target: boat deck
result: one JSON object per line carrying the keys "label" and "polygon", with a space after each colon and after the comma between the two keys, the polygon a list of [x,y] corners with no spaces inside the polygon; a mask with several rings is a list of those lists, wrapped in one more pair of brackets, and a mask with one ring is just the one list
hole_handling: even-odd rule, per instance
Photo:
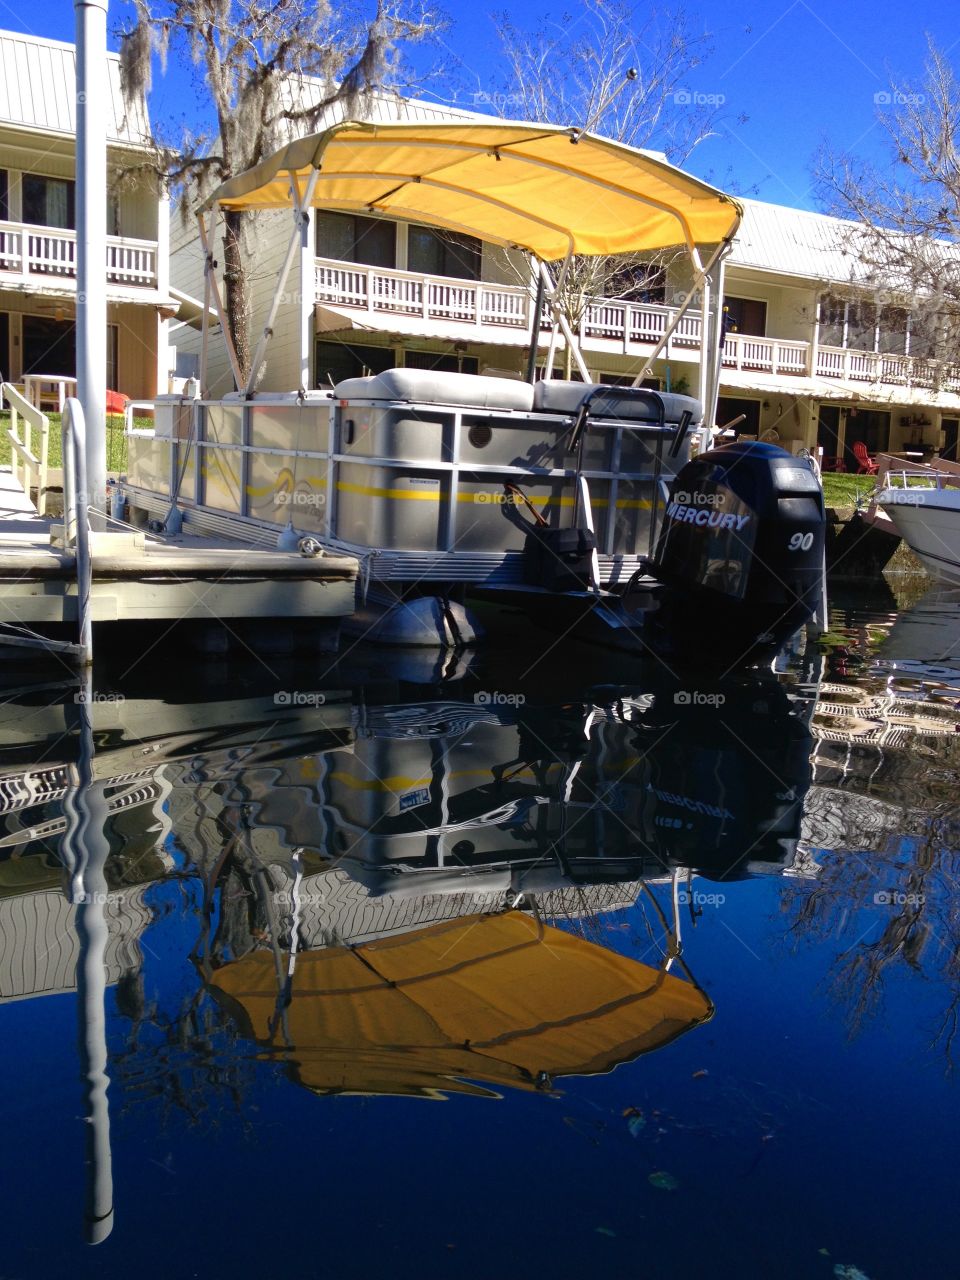
{"label": "boat deck", "polygon": [[[332,554],[309,555],[246,545],[241,541],[191,536],[163,537],[127,529],[91,532],[92,616],[95,622],[201,619],[210,622],[231,619],[339,619],[353,612],[358,561],[351,556]],[[9,468],[0,470],[0,629],[76,622],[77,612],[76,560],[72,550],[63,546],[62,526],[40,515]]]}

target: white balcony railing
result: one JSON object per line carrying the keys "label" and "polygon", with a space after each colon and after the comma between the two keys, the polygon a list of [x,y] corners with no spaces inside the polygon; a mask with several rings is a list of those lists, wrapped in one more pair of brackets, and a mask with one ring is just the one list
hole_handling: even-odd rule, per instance
{"label": "white balcony railing", "polygon": [[[14,274],[22,278],[24,283],[76,279],[76,235],[75,231],[0,221],[0,272]],[[153,288],[157,283],[157,243],[120,237],[107,237],[106,277],[109,282],[123,286]]]}
{"label": "white balcony railing", "polygon": [[[531,292],[519,286],[429,276],[326,259],[316,259],[316,301],[385,317],[409,317],[438,323],[437,336],[443,336],[445,324],[472,325],[478,332],[490,328],[514,332],[519,342],[529,336],[533,307]],[[815,351],[810,342],[732,333],[724,341],[722,364],[725,369],[793,378],[806,376],[860,383],[880,383],[910,388],[960,391],[960,367],[906,355],[873,353],[822,346]],[[677,314],[676,307],[603,298],[587,307],[578,333],[587,348],[644,356],[659,342]],[[670,338],[669,352],[695,356],[700,344],[701,316],[696,310],[685,314]],[[550,328],[550,315],[545,312],[543,325]]]}

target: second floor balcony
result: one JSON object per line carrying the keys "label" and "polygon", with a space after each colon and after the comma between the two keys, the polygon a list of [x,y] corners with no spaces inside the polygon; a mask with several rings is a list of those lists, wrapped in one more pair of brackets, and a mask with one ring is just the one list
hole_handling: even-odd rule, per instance
{"label": "second floor balcony", "polygon": [[[373,328],[465,340],[522,345],[529,342],[534,305],[533,291],[522,286],[427,275],[318,257],[315,267],[315,300]],[[752,374],[784,378],[786,392],[789,382],[801,378],[960,393],[960,366],[911,355],[861,351],[796,340],[729,332],[723,345],[722,366],[746,387]],[[649,355],[676,317],[677,308],[653,303],[600,299],[586,309],[578,329],[584,351],[642,357]],[[699,354],[702,321],[698,312],[689,312],[682,318],[664,353],[669,358],[695,361]],[[544,314],[544,330],[549,333],[550,317]]]}
{"label": "second floor balcony", "polygon": [[[58,289],[75,287],[77,268],[76,231],[7,221],[0,221],[0,282],[8,286],[13,283],[27,290],[53,287]],[[157,289],[157,242],[108,235],[105,267],[107,283],[117,290]]]}

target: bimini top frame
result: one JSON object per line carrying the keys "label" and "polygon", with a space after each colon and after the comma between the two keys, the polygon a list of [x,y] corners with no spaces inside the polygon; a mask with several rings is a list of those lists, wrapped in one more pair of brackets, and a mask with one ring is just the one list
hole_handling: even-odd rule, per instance
{"label": "bimini top frame", "polygon": [[[459,232],[529,253],[547,279],[546,263],[561,261],[560,279],[572,255],[610,256],[685,248],[694,269],[694,292],[706,284],[708,272],[719,262],[738,229],[743,210],[735,199],[647,153],[573,128],[531,123],[345,122],[291,143],[255,167],[222,184],[197,210],[207,259],[207,289],[222,316],[205,219],[210,210],[293,209],[294,227],[272,306],[244,389],[253,393],[279,300],[302,240],[308,207],[381,214]],[[574,337],[558,305],[552,280],[549,301],[557,323],[574,352],[582,375],[588,376]],[[700,245],[716,246],[705,268],[700,257]],[[238,389],[242,389],[235,353],[230,352]]]}

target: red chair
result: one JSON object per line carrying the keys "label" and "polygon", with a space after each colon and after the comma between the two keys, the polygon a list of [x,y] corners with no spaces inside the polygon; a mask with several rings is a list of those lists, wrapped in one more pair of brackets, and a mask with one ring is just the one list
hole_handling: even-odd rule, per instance
{"label": "red chair", "polygon": [[858,464],[857,474],[875,475],[878,471],[878,465],[874,459],[869,456],[866,444],[862,441],[854,441],[851,447]]}
{"label": "red chair", "polygon": [[121,415],[125,412],[126,406],[129,401],[129,397],[122,393],[107,389],[105,407],[107,414],[114,415],[114,414]]}

